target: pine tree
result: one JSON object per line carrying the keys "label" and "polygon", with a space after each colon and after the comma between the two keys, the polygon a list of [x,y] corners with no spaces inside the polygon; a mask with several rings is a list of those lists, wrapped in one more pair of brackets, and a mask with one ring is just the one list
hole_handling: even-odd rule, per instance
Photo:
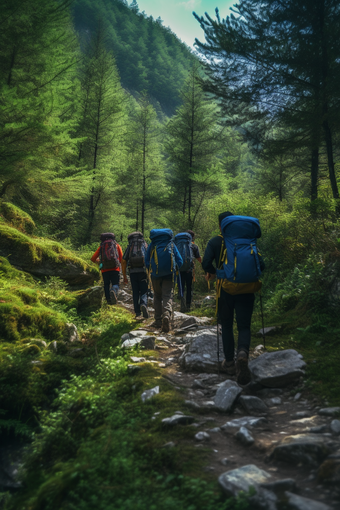
{"label": "pine tree", "polygon": [[194,62],[190,75],[186,81],[181,93],[183,103],[166,127],[168,135],[166,150],[173,165],[170,177],[170,182],[174,191],[176,208],[180,202],[183,215],[187,220],[189,227],[193,227],[194,221],[209,186],[214,186],[218,169],[214,164],[217,160],[217,156],[221,153],[225,140],[223,133],[223,128],[219,127],[217,123],[218,113],[217,109],[212,102],[207,100],[198,81],[200,74],[199,66]]}
{"label": "pine tree", "polygon": [[[95,224],[96,214],[107,201],[114,188],[114,181],[115,171],[121,162],[125,129],[125,118],[124,105],[126,97],[122,90],[119,77],[113,56],[105,48],[105,30],[100,23],[89,45],[82,72],[82,95],[81,106],[82,112],[78,135],[84,139],[79,146],[78,161],[81,168],[85,168],[84,176],[87,187],[87,220],[85,230],[84,243],[90,242]],[[113,200],[113,193],[110,199]]]}
{"label": "pine tree", "polygon": [[[333,136],[338,127],[340,101],[338,84],[340,76],[340,6],[336,0],[309,0],[278,2],[271,0],[259,1],[241,0],[230,17],[222,21],[217,13],[217,21],[207,16],[206,20],[196,16],[205,32],[207,44],[196,42],[209,61],[210,74],[205,88],[222,100],[229,115],[240,115],[240,110],[246,105],[246,113],[262,119],[266,118],[282,124],[293,132],[292,143],[285,142],[288,152],[294,147],[307,148],[310,153],[311,199],[315,199],[317,195],[319,157],[322,144],[326,146],[328,159],[329,177],[334,198],[338,203],[339,197],[334,168]],[[242,123],[248,120],[241,113]]]}

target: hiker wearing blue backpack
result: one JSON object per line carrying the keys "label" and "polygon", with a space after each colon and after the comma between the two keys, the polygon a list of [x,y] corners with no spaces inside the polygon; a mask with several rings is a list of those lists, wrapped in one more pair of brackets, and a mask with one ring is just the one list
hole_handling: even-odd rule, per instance
{"label": "hiker wearing blue backpack", "polygon": [[[192,285],[194,278],[194,261],[196,258],[201,264],[201,259],[198,246],[194,243],[195,233],[191,230],[186,230],[188,231],[177,234],[174,241],[183,260],[183,264],[180,270],[179,277],[179,296],[181,303],[180,311],[184,313],[190,311],[192,296]],[[186,298],[184,296],[186,288]]]}
{"label": "hiker wearing blue backpack", "polygon": [[124,283],[128,283],[126,272],[127,266],[129,270],[130,280],[132,289],[134,309],[136,316],[136,320],[141,319],[141,313],[145,319],[149,317],[147,308],[148,300],[148,279],[145,264],[145,256],[148,246],[141,232],[134,232],[128,235],[128,241],[129,243],[124,253],[122,263],[122,268]]}
{"label": "hiker wearing blue backpack", "polygon": [[[247,385],[251,380],[251,375],[248,365],[248,360],[251,337],[250,327],[255,298],[254,293],[260,290],[262,285],[259,278],[264,268],[262,257],[258,251],[256,241],[262,235],[258,219],[250,217],[233,215],[230,211],[219,214],[219,225],[221,234],[213,238],[208,242],[203,259],[202,266],[206,274],[205,279],[209,281],[217,277],[216,292],[218,316],[218,321],[222,326],[222,339],[225,358],[222,364],[222,368],[227,374],[232,375],[236,374],[238,384]],[[233,325],[234,313],[235,311],[238,333],[236,364],[234,357],[234,344]]]}
{"label": "hiker wearing blue backpack", "polygon": [[154,300],[155,320],[152,326],[156,328],[162,328],[163,333],[168,333],[170,328],[170,321],[172,313],[172,309],[173,291],[176,275],[182,265],[182,258],[173,240],[173,232],[169,229],[154,229],[150,231],[151,244],[148,247],[145,257],[145,265],[151,277],[154,294]]}

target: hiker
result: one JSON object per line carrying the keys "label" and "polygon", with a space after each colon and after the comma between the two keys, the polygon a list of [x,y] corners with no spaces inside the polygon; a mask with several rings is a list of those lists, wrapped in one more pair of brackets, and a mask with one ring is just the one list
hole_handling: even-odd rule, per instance
{"label": "hiker", "polygon": [[[194,261],[196,258],[201,264],[202,260],[200,255],[198,246],[194,243],[195,233],[191,230],[187,230],[186,232],[180,233],[175,236],[175,243],[181,255],[183,262],[179,275],[179,296],[181,303],[180,311],[184,313],[190,311],[192,296],[192,284],[194,280]],[[185,291],[186,287],[186,300],[184,296]]]}
{"label": "hiker", "polygon": [[[106,300],[109,305],[113,305],[117,303],[119,287],[120,270],[123,254],[121,247],[116,241],[114,233],[103,233],[100,237],[101,243],[99,247],[95,252],[91,258],[91,261],[99,263],[104,283],[104,291]],[[110,285],[112,286],[110,290]]]}
{"label": "hiker", "polygon": [[126,274],[126,269],[128,266],[133,296],[134,309],[136,316],[136,320],[141,320],[141,313],[145,319],[149,317],[147,308],[148,300],[148,278],[145,266],[145,256],[148,246],[141,232],[136,231],[128,235],[128,241],[129,243],[124,253],[122,263],[122,268],[124,283],[127,284],[128,280]]}
{"label": "hiker", "polygon": [[182,258],[176,246],[173,241],[173,232],[169,229],[154,229],[150,231],[151,244],[148,247],[145,258],[145,265],[151,277],[154,294],[154,300],[155,320],[152,326],[156,328],[162,328],[163,333],[168,333],[170,328],[170,322],[172,311],[173,287],[174,287],[176,270],[182,266]]}
{"label": "hiker", "polygon": [[[213,238],[208,242],[203,259],[202,266],[206,273],[205,277],[206,281],[213,280],[217,275],[216,295],[217,299],[218,321],[222,326],[222,341],[225,358],[222,363],[222,368],[227,374],[232,375],[236,374],[238,383],[242,385],[248,384],[252,378],[248,365],[248,360],[251,337],[250,327],[255,298],[254,293],[260,290],[262,285],[258,279],[264,268],[263,260],[256,247],[256,239],[261,236],[259,221],[255,218],[233,215],[230,211],[219,214],[219,226],[221,234]],[[233,324],[234,312],[235,310],[238,333],[238,339],[236,359],[236,364],[234,358],[234,345]]]}

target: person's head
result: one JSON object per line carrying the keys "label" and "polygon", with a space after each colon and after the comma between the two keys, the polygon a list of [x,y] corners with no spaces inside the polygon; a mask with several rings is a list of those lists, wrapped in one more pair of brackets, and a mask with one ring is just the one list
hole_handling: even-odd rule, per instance
{"label": "person's head", "polygon": [[192,238],[192,241],[194,241],[195,237],[195,233],[191,230],[187,230],[186,232],[190,234]]}
{"label": "person's head", "polygon": [[219,214],[218,218],[219,220],[219,225],[221,231],[221,224],[223,219],[229,216],[235,215],[229,211],[226,212],[222,212],[224,213]]}

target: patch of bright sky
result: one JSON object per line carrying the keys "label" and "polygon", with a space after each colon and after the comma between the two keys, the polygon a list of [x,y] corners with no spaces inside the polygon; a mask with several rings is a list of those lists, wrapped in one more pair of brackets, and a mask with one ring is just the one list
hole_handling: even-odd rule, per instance
{"label": "patch of bright sky", "polygon": [[[225,18],[230,12],[230,7],[238,2],[235,0],[137,0],[140,12],[144,11],[149,16],[153,16],[154,20],[160,16],[163,21],[163,26],[169,26],[174,33],[184,42],[192,48],[196,38],[204,42],[204,34],[199,24],[194,17],[192,13],[194,10],[199,16],[203,16],[207,12],[211,17],[215,18],[215,8],[218,7],[221,17]],[[132,0],[128,0],[129,5]]]}

